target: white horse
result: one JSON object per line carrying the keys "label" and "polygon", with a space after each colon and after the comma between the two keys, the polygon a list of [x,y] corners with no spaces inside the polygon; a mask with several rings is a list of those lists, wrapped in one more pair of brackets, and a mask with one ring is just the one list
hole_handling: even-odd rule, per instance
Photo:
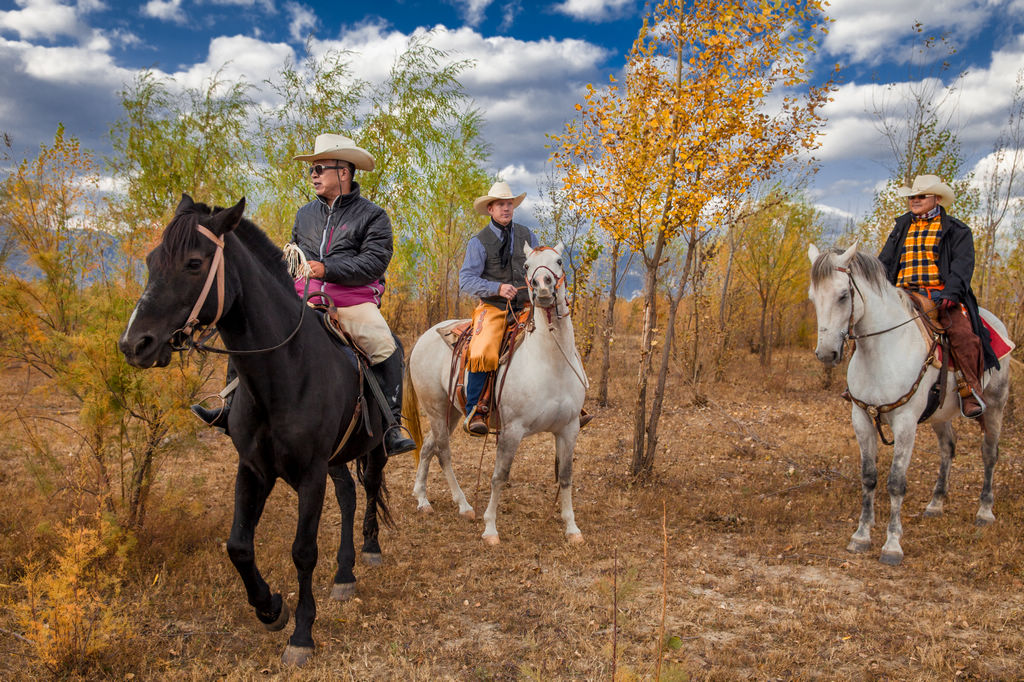
{"label": "white horse", "polygon": [[[572,471],[574,450],[587,383],[585,372],[575,346],[574,333],[567,305],[564,273],[561,256],[563,244],[554,247],[524,248],[526,255],[526,277],[533,309],[533,326],[508,363],[499,367],[493,389],[500,394],[499,412],[501,421],[489,503],[484,515],[485,527],[482,537],[489,544],[499,544],[496,519],[499,500],[518,446],[524,437],[541,432],[554,433],[556,446],[556,469],[562,518],[565,524],[565,537],[572,543],[582,542],[583,537],[575,522],[572,501]],[[449,399],[448,392],[452,351],[436,330],[452,323],[448,321],[436,325],[418,339],[409,357],[405,410],[414,438],[422,444],[414,490],[420,512],[432,512],[426,493],[426,481],[431,458],[437,454],[460,514],[474,519],[474,512],[461,489],[452,469],[449,442],[451,430],[465,418]],[[430,421],[430,434],[420,439],[418,403]]]}
{"label": "white horse", "polygon": [[[939,370],[932,366],[925,367],[930,348],[913,318],[917,315],[906,293],[888,282],[883,265],[877,258],[857,252],[855,244],[844,252],[829,250],[822,253],[812,244],[807,251],[812,264],[809,294],[815,306],[818,323],[817,358],[830,367],[841,362],[846,338],[856,338],[856,350],[848,363],[847,382],[851,396],[868,408],[853,405],[851,418],[861,452],[862,508],[859,524],[846,550],[859,553],[870,549],[870,534],[874,521],[874,496],[877,478],[877,453],[876,426],[872,412],[877,411],[878,419],[893,429],[894,451],[887,485],[891,508],[887,537],[879,559],[885,564],[898,565],[903,559],[901,509],[906,487],[906,473],[912,453],[918,420],[927,405],[929,388],[936,382]],[[982,449],[984,480],[976,522],[978,526],[994,522],[992,482],[1004,409],[1009,391],[1009,359],[984,374],[984,438]],[[941,459],[937,481],[924,516],[940,516],[947,495],[948,475],[956,438],[951,422],[960,412],[954,373],[949,372],[942,405],[926,420],[937,434]],[[1004,324],[983,308],[980,315],[1006,339]],[[907,402],[890,410],[885,409],[907,397]]]}

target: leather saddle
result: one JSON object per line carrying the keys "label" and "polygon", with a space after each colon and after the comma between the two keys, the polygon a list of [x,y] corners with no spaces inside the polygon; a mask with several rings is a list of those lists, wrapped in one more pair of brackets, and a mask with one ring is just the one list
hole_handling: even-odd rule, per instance
{"label": "leather saddle", "polygon": [[[436,330],[452,351],[452,356],[448,388],[449,402],[465,414],[466,400],[464,384],[467,369],[469,344],[472,337],[472,320],[457,320]],[[509,315],[509,320],[502,338],[499,353],[499,367],[508,363],[525,338],[525,332],[531,330],[533,324],[532,309],[528,306],[515,316]],[[493,431],[500,431],[500,421],[497,408],[499,404],[504,382],[504,375],[497,391],[493,389],[496,371],[490,373],[486,384],[481,394],[481,401],[488,404],[489,425]]]}

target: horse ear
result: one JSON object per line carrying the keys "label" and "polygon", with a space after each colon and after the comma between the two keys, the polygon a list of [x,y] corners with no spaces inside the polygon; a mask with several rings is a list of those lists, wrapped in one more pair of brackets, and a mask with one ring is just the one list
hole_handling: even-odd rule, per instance
{"label": "horse ear", "polygon": [[195,207],[193,199],[188,194],[183,192],[181,200],[175,210],[175,216],[179,215]]}
{"label": "horse ear", "polygon": [[814,243],[810,243],[808,249],[807,254],[812,264],[815,263],[820,254],[819,250]]}
{"label": "horse ear", "polygon": [[215,214],[210,221],[209,227],[217,234],[222,235],[235,229],[240,222],[244,212],[246,201],[243,196],[234,206],[223,210]]}
{"label": "horse ear", "polygon": [[836,258],[836,264],[840,267],[846,267],[853,258],[857,251],[858,243],[856,242]]}
{"label": "horse ear", "polygon": [[561,255],[564,249],[564,245],[562,241],[559,241],[555,247],[553,247],[557,254]]}
{"label": "horse ear", "polygon": [[533,250],[533,249],[528,241],[524,241],[523,248],[524,253],[526,257],[530,256]]}

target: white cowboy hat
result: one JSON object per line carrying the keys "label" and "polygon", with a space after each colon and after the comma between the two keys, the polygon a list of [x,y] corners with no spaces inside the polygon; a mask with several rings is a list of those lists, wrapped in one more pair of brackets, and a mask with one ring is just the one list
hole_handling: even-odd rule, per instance
{"label": "white cowboy hat", "polygon": [[496,200],[513,200],[513,208],[518,207],[522,202],[526,196],[525,192],[517,196],[514,196],[509,186],[506,182],[497,182],[492,185],[487,194],[476,199],[473,204],[475,211],[481,215],[488,215],[487,206],[492,202]]}
{"label": "white cowboy hat", "polygon": [[898,196],[906,197],[924,194],[933,194],[939,196],[939,202],[944,208],[948,209],[954,201],[955,197],[953,190],[937,176],[933,175],[919,175],[914,178],[913,184],[910,187],[904,186],[897,189]]}
{"label": "white cowboy hat", "polygon": [[364,149],[357,147],[352,139],[339,134],[321,134],[316,137],[314,151],[310,154],[302,154],[294,156],[293,160],[306,162],[327,159],[341,160],[350,162],[358,169],[366,171],[374,171],[375,161],[372,155]]}

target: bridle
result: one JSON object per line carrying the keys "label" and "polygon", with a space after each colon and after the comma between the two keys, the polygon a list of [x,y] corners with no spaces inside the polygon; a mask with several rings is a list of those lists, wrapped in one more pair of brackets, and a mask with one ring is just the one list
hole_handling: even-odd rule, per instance
{"label": "bridle", "polygon": [[[313,297],[329,297],[323,292],[315,291],[309,294],[309,281],[307,277],[302,303],[302,308],[296,327],[284,340],[273,346],[261,349],[239,350],[223,349],[206,345],[206,342],[216,334],[216,325],[223,313],[225,297],[225,281],[224,240],[202,225],[197,223],[196,228],[198,233],[213,242],[216,248],[204,286],[186,321],[185,325],[172,333],[168,342],[175,351],[194,351],[233,355],[250,355],[268,352],[279,349],[291,341],[300,329],[307,306],[306,302]],[[212,321],[204,325],[198,319],[199,313],[204,306],[215,282],[217,286],[217,312]]]}
{"label": "bridle", "polygon": [[853,334],[852,329],[854,325],[855,310],[854,295],[855,290],[863,302],[866,302],[865,298],[854,278],[851,269],[846,267],[836,266],[837,271],[845,273],[848,279],[848,294],[850,301],[850,311],[847,328],[841,335],[843,341],[840,348],[839,363],[843,360],[847,340],[854,341],[880,335],[896,329],[912,322],[921,317],[921,313],[917,313],[905,321],[882,330],[861,334]]}
{"label": "bridle", "polygon": [[[561,354],[578,379],[585,388],[589,388],[589,382],[586,377],[585,370],[581,373],[572,362],[559,341],[554,329],[554,323],[570,316],[570,312],[567,302],[564,314],[558,312],[558,289],[565,286],[566,279],[564,269],[560,274],[556,274],[549,266],[541,265],[534,270],[531,277],[527,278],[527,288],[529,292],[531,305],[544,311],[547,318],[548,330]],[[554,280],[555,300],[554,304],[550,306],[537,306],[531,282],[540,270],[545,270],[549,272]],[[553,247],[540,247],[534,251],[544,250],[555,251]],[[574,355],[579,358],[574,346]],[[579,362],[582,370],[582,361]]]}

